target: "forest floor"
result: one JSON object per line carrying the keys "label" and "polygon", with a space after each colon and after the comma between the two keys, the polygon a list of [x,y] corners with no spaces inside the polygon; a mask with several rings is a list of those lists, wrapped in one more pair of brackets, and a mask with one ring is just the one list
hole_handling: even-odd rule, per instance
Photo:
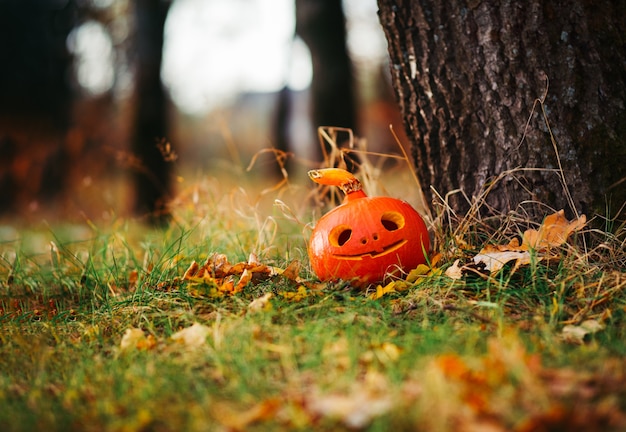
{"label": "forest floor", "polygon": [[[388,430],[471,431],[626,430],[626,260],[624,227],[593,228],[576,220],[558,225],[566,231],[558,241],[549,240],[549,252],[517,250],[515,240],[548,227],[540,221],[525,220],[519,213],[485,218],[476,213],[453,220],[444,207],[429,222],[434,241],[428,264],[390,283],[358,290],[345,283],[322,283],[311,273],[305,248],[311,225],[323,212],[312,185],[294,190],[288,185],[252,194],[248,186],[231,188],[217,179],[206,178],[183,189],[173,208],[175,216],[169,229],[152,230],[126,219],[32,229],[0,228],[0,429],[7,431],[56,430]],[[475,259],[489,247],[526,256],[491,271]]]}

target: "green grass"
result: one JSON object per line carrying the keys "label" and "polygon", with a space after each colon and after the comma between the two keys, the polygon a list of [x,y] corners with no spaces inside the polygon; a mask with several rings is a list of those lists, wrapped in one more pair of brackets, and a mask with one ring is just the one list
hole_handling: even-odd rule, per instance
{"label": "green grass", "polygon": [[[604,246],[585,252],[578,245],[564,247],[559,261],[533,263],[513,273],[509,267],[490,278],[470,277],[455,281],[436,273],[406,290],[370,300],[369,292],[352,290],[344,284],[328,284],[317,290],[278,276],[250,284],[240,293],[218,296],[209,287],[181,279],[192,260],[201,263],[214,252],[225,253],[231,263],[245,261],[253,251],[263,264],[284,268],[296,258],[304,263],[300,277],[313,280],[306,263],[305,229],[276,210],[265,210],[237,195],[227,206],[216,192],[211,199],[187,207],[183,201],[170,230],[151,231],[124,220],[102,228],[93,224],[22,231],[2,239],[0,252],[0,429],[9,431],[52,430],[335,430],[339,429],[398,430],[465,430],[490,427],[494,430],[617,430],[626,428],[626,339],[623,258],[623,233],[605,234]],[[586,336],[582,344],[566,343],[561,336],[564,324],[579,324],[588,318],[602,323],[605,329]],[[198,322],[208,329],[205,343],[197,347],[185,346],[170,337]],[[454,248],[446,232],[438,237],[436,252],[442,252],[441,270],[466,253]],[[142,329],[145,339],[123,350],[121,344],[127,329]],[[508,236],[497,229],[467,234],[485,241]],[[268,293],[273,294],[267,306],[252,312],[250,303]]]}

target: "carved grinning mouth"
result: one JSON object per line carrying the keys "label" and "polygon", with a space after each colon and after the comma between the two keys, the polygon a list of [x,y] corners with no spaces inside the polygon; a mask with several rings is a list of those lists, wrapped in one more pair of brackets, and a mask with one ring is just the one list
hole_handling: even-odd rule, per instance
{"label": "carved grinning mouth", "polygon": [[335,258],[343,260],[361,260],[366,257],[374,258],[378,258],[382,256],[386,255],[395,251],[407,243],[407,239],[403,239],[391,244],[391,245],[384,247],[382,251],[378,252],[367,252],[360,254],[353,255],[333,254]]}

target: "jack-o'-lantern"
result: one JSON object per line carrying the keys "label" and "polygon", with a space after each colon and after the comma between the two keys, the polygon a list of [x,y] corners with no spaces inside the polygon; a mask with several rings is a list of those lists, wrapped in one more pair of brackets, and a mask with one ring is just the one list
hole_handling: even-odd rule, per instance
{"label": "jack-o'-lantern", "polygon": [[320,280],[330,281],[343,280],[349,281],[355,286],[365,286],[369,284],[383,281],[387,275],[410,270],[425,262],[430,243],[427,228],[421,216],[407,203],[401,200],[389,197],[369,197],[363,192],[360,181],[347,171],[335,168],[324,169],[309,171],[309,177],[314,181],[321,184],[338,186],[345,194],[344,202],[321,217],[314,228],[309,243],[308,252],[312,269]]}

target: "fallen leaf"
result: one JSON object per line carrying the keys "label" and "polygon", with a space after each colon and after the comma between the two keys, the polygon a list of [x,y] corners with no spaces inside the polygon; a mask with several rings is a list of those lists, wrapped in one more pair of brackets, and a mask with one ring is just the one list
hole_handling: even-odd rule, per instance
{"label": "fallen leaf", "polygon": [[195,323],[191,326],[177,332],[172,335],[171,339],[189,348],[197,348],[204,345],[207,337],[210,332],[210,328],[199,323]]}
{"label": "fallen leaf", "polygon": [[587,335],[596,333],[601,330],[604,329],[604,325],[599,322],[595,320],[587,320],[578,325],[567,325],[562,328],[561,338],[566,342],[577,344],[583,344],[584,340]]}
{"label": "fallen leaf", "polygon": [[[484,248],[475,256],[473,258],[474,263],[477,264],[484,263],[484,269],[492,273],[494,273],[498,271],[511,261],[516,261],[515,267],[515,271],[519,266],[529,264],[531,261],[530,251],[511,248],[507,250],[507,246],[493,246],[489,245]],[[536,259],[540,261],[541,257]]]}
{"label": "fallen leaf", "polygon": [[431,271],[430,267],[424,264],[420,264],[414,269],[409,272],[406,278],[406,281],[410,283],[414,283],[419,279],[421,280],[424,276],[428,275]]}
{"label": "fallen leaf", "polygon": [[470,372],[470,370],[466,363],[462,358],[455,354],[444,354],[435,358],[434,361],[438,368],[443,372],[446,377],[456,379],[464,379]]}
{"label": "fallen leaf", "polygon": [[307,404],[307,408],[316,415],[339,420],[349,428],[360,429],[365,428],[373,419],[386,413],[392,408],[393,400],[389,393],[386,379],[381,373],[370,371],[365,376],[363,381],[357,381],[348,392],[340,393],[321,394],[317,391],[312,391]]}
{"label": "fallen leaf", "polygon": [[309,290],[318,292],[327,287],[327,283],[323,282],[318,282],[306,280],[299,276],[302,268],[302,264],[298,260],[294,260],[284,269],[273,267],[274,274],[278,275],[283,278],[289,281],[300,285],[304,287]]}
{"label": "fallen leaf", "polygon": [[522,245],[524,247],[539,250],[544,250],[551,247],[556,247],[562,245],[570,234],[583,228],[586,223],[586,216],[582,215],[576,219],[570,222],[564,217],[564,210],[559,211],[546,217],[538,230],[529,229],[524,233]]}
{"label": "fallen leaf", "polygon": [[280,400],[276,398],[272,398],[260,402],[245,410],[241,411],[235,409],[229,404],[222,402],[215,404],[213,411],[216,418],[219,422],[230,430],[241,431],[247,430],[252,424],[272,419],[280,409],[282,405]]}
{"label": "fallen leaf", "polygon": [[322,350],[321,354],[326,364],[332,365],[340,370],[347,370],[353,362],[352,358],[350,355],[350,349],[348,339],[345,337],[341,337],[325,345]]}
{"label": "fallen leaf", "polygon": [[138,275],[138,271],[135,269],[129,273],[128,279],[129,289],[131,289],[135,287],[139,277]]}
{"label": "fallen leaf", "polygon": [[188,280],[196,276],[198,272],[199,268],[199,266],[196,261],[192,261],[190,265],[183,275],[183,280]]}
{"label": "fallen leaf", "polygon": [[464,276],[472,275],[482,277],[490,273],[485,268],[485,262],[480,262],[476,263],[472,262],[467,264],[461,264],[458,258],[446,271],[444,274],[450,278],[455,280],[460,279]]}
{"label": "fallen leaf", "polygon": [[[285,299],[293,301],[298,302],[308,297],[308,292],[306,286],[300,284],[295,292],[291,291],[283,291],[278,293]],[[320,293],[314,292],[318,294]]]}
{"label": "fallen leaf", "polygon": [[411,285],[410,283],[404,280],[394,280],[383,287],[382,285],[377,285],[375,292],[369,295],[369,299],[375,300],[380,298],[384,295],[390,293],[403,291],[409,288]]}
{"label": "fallen leaf", "polygon": [[[562,245],[570,234],[581,229],[586,223],[585,214],[570,223],[565,217],[564,210],[560,211],[546,217],[539,230],[529,229],[524,232],[521,245],[517,237],[505,245],[488,245],[481,249],[478,254],[473,257],[474,264],[482,266],[487,271],[493,274],[499,271],[509,262],[515,261],[514,272],[521,266],[530,264],[534,260],[538,262],[550,257],[544,253],[548,249]],[[456,263],[445,272],[448,276],[454,279],[460,278],[463,273],[463,267]],[[540,252],[534,256],[531,255],[531,250]]]}
{"label": "fallen leaf", "polygon": [[268,301],[273,297],[273,293],[269,292],[261,297],[253,300],[248,306],[248,310],[252,312],[271,309],[271,303]]}
{"label": "fallen leaf", "polygon": [[460,265],[460,259],[456,259],[452,265],[446,269],[445,273],[444,271],[445,276],[455,280],[461,279],[463,275],[461,263]]}
{"label": "fallen leaf", "polygon": [[150,349],[154,347],[156,343],[154,336],[150,335],[146,336],[142,329],[136,328],[128,328],[125,332],[120,343],[120,349],[123,351],[127,351],[135,349],[138,350]]}
{"label": "fallen leaf", "polygon": [[246,285],[252,281],[253,273],[254,272],[247,270],[249,269],[244,269],[237,283],[234,288],[234,292],[241,292]]}
{"label": "fallen leaf", "polygon": [[[200,267],[194,260],[190,265],[183,275],[183,280],[191,284],[190,294],[200,297],[219,297],[226,294],[231,295],[241,292],[248,285],[257,283],[278,274],[276,270],[272,267],[259,263],[256,255],[250,254],[248,261],[231,264],[225,254],[216,253],[207,258],[206,262]],[[209,290],[195,289],[193,285],[202,285],[202,284],[210,286]]]}
{"label": "fallen leaf", "polygon": [[365,363],[369,363],[375,359],[379,361],[381,364],[386,365],[394,362],[398,360],[403,350],[394,344],[389,342],[385,342],[379,345],[372,346],[370,350],[364,352],[359,360]]}
{"label": "fallen leaf", "polygon": [[250,253],[248,257],[248,263],[251,264],[260,264],[260,262],[258,259],[257,255],[254,253]]}
{"label": "fallen leaf", "polygon": [[281,273],[281,275],[286,278],[294,282],[299,282],[299,275],[301,268],[301,264],[298,260],[293,260]]}

